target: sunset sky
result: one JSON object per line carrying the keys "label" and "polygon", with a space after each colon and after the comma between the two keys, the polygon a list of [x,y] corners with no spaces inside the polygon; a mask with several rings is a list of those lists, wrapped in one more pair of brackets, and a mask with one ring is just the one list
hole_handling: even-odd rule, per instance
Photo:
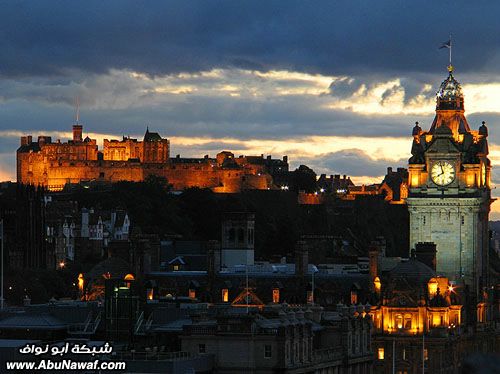
{"label": "sunset sky", "polygon": [[[15,153],[21,134],[48,135],[64,140],[69,137],[75,114],[75,97],[80,101],[80,117],[85,133],[100,140],[128,135],[142,139],[146,126],[171,140],[171,155],[194,156],[213,155],[222,150],[230,150],[237,154],[270,154],[278,158],[288,154],[292,169],[304,163],[319,173],[350,175],[356,183],[380,182],[388,167],[406,166],[411,146],[411,129],[417,120],[425,130],[430,127],[435,107],[435,92],[447,75],[448,52],[439,48],[452,32],[455,76],[463,85],[466,113],[471,127],[476,130],[484,119],[490,130],[490,158],[493,164],[493,182],[500,183],[500,36],[497,30],[500,3],[477,1],[406,2],[402,1],[232,1],[147,1],[11,2],[2,4],[0,18],[0,180],[15,180]],[[494,219],[500,218],[500,205],[494,205]]]}

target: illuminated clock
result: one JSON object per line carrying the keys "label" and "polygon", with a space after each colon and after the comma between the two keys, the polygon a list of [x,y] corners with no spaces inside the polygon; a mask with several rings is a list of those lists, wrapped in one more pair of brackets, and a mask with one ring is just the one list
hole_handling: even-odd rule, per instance
{"label": "illuminated clock", "polygon": [[434,163],[431,169],[431,176],[432,180],[436,185],[443,186],[450,184],[455,178],[455,168],[450,162],[446,161],[438,161]]}
{"label": "illuminated clock", "polygon": [[481,171],[482,185],[485,186],[486,184],[486,167],[484,163],[483,162]]}

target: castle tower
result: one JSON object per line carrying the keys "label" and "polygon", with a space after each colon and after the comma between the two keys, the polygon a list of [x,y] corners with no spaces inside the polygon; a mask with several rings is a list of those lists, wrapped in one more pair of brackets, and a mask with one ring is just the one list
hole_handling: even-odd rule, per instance
{"label": "castle tower", "polygon": [[83,138],[82,139],[83,126],[79,124],[74,124],[72,129],[73,131],[73,142],[77,143],[78,142],[82,142]]}
{"label": "castle tower", "polygon": [[247,213],[233,212],[224,214],[222,225],[222,236],[221,259],[221,265],[228,267],[236,265],[254,265],[254,233],[255,217],[253,213]]}
{"label": "castle tower", "polygon": [[407,201],[410,217],[410,248],[415,249],[420,242],[433,242],[437,245],[436,272],[461,285],[466,285],[477,292],[487,284],[488,264],[488,217],[491,203],[490,176],[490,162],[488,158],[487,129],[484,123],[476,130],[471,130],[464,115],[464,99],[460,83],[453,77],[453,69],[450,64],[448,77],[443,81],[437,93],[436,115],[429,131],[423,131],[417,123],[413,129],[412,156],[409,160],[409,193]]}

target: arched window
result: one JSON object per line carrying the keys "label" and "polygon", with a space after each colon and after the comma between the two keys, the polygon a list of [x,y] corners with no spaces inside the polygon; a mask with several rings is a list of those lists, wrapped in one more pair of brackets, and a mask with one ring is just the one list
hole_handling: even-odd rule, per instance
{"label": "arched window", "polygon": [[397,314],[395,318],[395,324],[396,328],[401,329],[403,326],[403,316],[401,314]]}
{"label": "arched window", "polygon": [[412,327],[412,316],[410,314],[406,314],[404,317],[404,328],[407,329],[411,329]]}

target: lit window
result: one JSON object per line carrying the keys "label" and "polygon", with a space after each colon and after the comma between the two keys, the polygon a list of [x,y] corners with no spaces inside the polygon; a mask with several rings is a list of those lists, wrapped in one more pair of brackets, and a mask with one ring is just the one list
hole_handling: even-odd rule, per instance
{"label": "lit window", "polygon": [[198,345],[199,351],[199,353],[206,353],[206,345],[204,344],[200,344]]}
{"label": "lit window", "polygon": [[379,348],[378,349],[378,359],[380,360],[384,360],[384,349],[385,348],[381,347]]}
{"label": "lit window", "polygon": [[273,293],[272,295],[273,299],[273,303],[279,303],[280,301],[280,290],[278,288],[274,288],[276,289],[273,289]]}
{"label": "lit window", "polygon": [[189,298],[194,299],[196,298],[196,291],[193,289],[189,289]]}
{"label": "lit window", "polygon": [[380,292],[381,288],[381,282],[379,277],[377,277],[379,276],[375,277],[374,282],[375,291],[378,292]]}
{"label": "lit window", "polygon": [[223,289],[222,290],[222,301],[224,302],[228,302],[229,297],[228,296],[228,290],[229,289],[225,288]]}
{"label": "lit window", "polygon": [[424,360],[427,361],[428,359],[428,351],[425,347],[424,352]]}
{"label": "lit window", "polygon": [[403,326],[403,319],[402,315],[398,314],[397,316],[396,314],[395,322],[395,326],[399,329],[401,329]]}
{"label": "lit window", "polygon": [[437,280],[435,278],[431,278],[428,283],[428,291],[430,296],[435,296],[437,292],[438,284]]}
{"label": "lit window", "polygon": [[402,350],[402,359],[405,360],[407,359],[406,350],[404,347]]}
{"label": "lit window", "polygon": [[358,303],[358,298],[357,291],[351,291],[351,304],[354,305]]}
{"label": "lit window", "polygon": [[173,270],[175,271],[179,271],[180,268],[179,265],[173,265]]}
{"label": "lit window", "polygon": [[271,358],[272,356],[272,349],[271,345],[265,345],[264,354],[264,358]]}
{"label": "lit window", "polygon": [[149,289],[147,289],[147,299],[149,300],[153,300],[153,289],[151,288]]}

